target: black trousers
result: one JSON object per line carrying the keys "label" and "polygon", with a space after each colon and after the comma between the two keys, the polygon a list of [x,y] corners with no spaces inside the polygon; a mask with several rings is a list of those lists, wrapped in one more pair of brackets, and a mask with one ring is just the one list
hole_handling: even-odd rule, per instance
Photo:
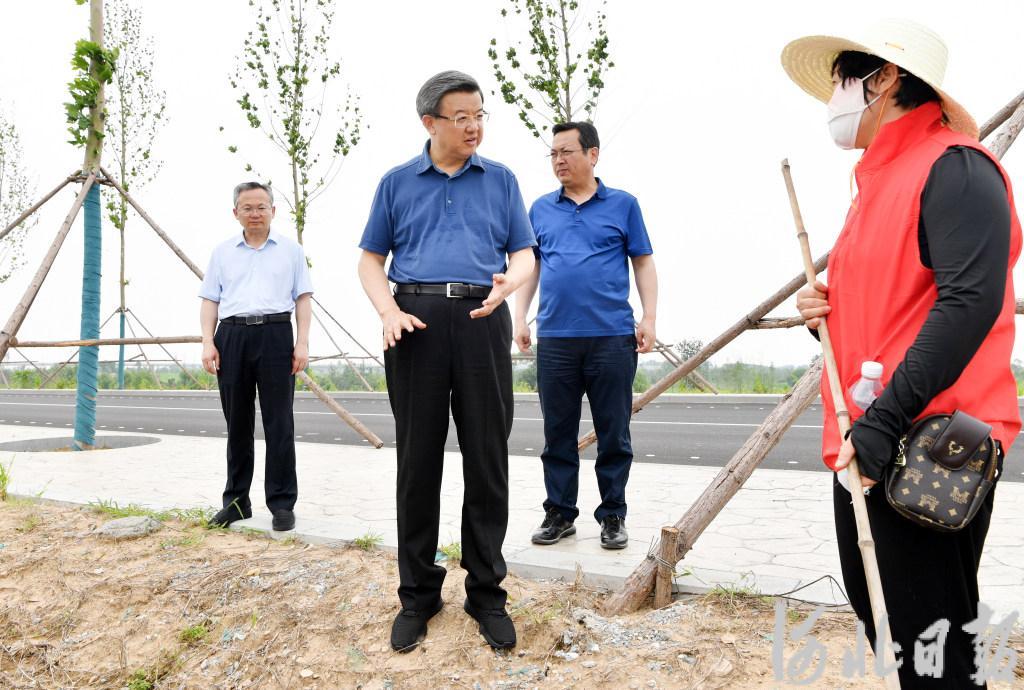
{"label": "black trousers", "polygon": [[293,510],[297,497],[297,486],[293,412],[294,377],[291,373],[293,344],[293,333],[290,321],[253,326],[220,323],[213,339],[221,358],[218,376],[219,391],[228,431],[227,456],[227,480],[222,501],[225,507],[236,501],[241,508],[251,508],[249,496],[254,467],[255,396],[258,390],[266,447],[265,474],[266,504],[271,511],[282,509]]}
{"label": "black trousers", "polygon": [[386,378],[397,434],[397,525],[398,529],[399,597],[404,608],[420,610],[430,607],[439,597],[446,570],[434,562],[438,541],[440,500],[444,453],[449,423],[449,408],[454,419],[463,460],[462,566],[467,572],[465,585],[469,601],[479,609],[504,608],[507,594],[500,584],[506,575],[506,565],[501,551],[508,521],[508,442],[513,416],[511,356],[512,326],[507,304],[500,305],[488,318],[470,319],[469,312],[480,307],[481,299],[454,299],[431,295],[396,295],[400,309],[421,319],[428,328],[404,333],[396,346],[385,351]]}
{"label": "black trousers", "polygon": [[[943,533],[922,527],[897,513],[887,502],[883,488],[880,484],[866,498],[892,638],[901,645],[899,679],[904,690],[919,688],[961,690],[977,687],[970,676],[976,672],[972,634],[963,631],[961,627],[977,618],[979,597],[978,568],[991,519],[995,488],[991,492],[971,523],[959,533]],[[850,601],[874,648],[875,634],[862,558],[857,543],[857,531],[850,494],[834,479],[834,511],[843,578]],[[928,628],[941,619],[949,620],[949,630],[943,650],[944,669],[941,678],[919,675],[914,664],[915,642]],[[931,640],[921,640],[920,644],[927,645]]]}

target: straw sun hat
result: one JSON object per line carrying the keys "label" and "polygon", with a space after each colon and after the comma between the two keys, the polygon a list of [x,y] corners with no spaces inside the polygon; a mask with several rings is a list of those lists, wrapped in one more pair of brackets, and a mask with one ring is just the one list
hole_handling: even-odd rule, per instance
{"label": "straw sun hat", "polygon": [[947,47],[940,37],[928,28],[908,20],[887,19],[860,30],[851,30],[849,38],[821,35],[804,37],[793,41],[784,48],[781,57],[782,64],[789,77],[806,92],[826,104],[831,99],[834,88],[831,81],[832,64],[839,53],[845,51],[858,51],[877,56],[906,70],[932,87],[939,95],[949,128],[977,139],[979,131],[977,124],[968,111],[941,88],[948,61]]}

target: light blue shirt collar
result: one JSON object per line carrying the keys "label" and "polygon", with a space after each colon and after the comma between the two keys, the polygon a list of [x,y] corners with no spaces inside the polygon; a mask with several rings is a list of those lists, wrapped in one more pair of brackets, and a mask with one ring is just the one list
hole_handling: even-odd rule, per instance
{"label": "light blue shirt collar", "polygon": [[[260,251],[265,247],[267,243],[272,242],[276,245],[280,243],[280,235],[271,229],[268,235],[267,241],[264,244],[257,248],[251,248],[255,251]],[[238,235],[238,240],[235,245],[236,247],[244,245],[248,246],[245,240],[244,230]]]}

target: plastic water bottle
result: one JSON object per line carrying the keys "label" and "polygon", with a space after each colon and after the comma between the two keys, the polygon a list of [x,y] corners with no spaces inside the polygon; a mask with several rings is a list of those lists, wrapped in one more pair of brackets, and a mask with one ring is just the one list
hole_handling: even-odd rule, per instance
{"label": "plastic water bottle", "polygon": [[[864,361],[861,367],[861,377],[849,390],[851,400],[861,411],[865,411],[881,393],[883,389],[881,379],[883,372],[883,364],[873,361]],[[837,473],[837,478],[841,485],[849,492],[849,484],[848,471],[845,467]]]}
{"label": "plastic water bottle", "polygon": [[883,366],[880,362],[864,361],[861,367],[861,378],[848,390],[853,403],[864,412],[881,393],[883,389],[881,379],[883,372]]}

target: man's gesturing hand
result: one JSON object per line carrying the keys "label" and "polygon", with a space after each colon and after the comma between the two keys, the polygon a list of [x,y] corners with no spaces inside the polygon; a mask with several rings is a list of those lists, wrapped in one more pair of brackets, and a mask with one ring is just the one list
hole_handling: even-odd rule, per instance
{"label": "man's gesturing hand", "polygon": [[471,318],[481,318],[490,315],[506,298],[514,289],[504,272],[492,275],[493,285],[491,292],[482,302],[481,307],[468,313]]}
{"label": "man's gesturing hand", "polygon": [[383,347],[385,351],[390,347],[394,347],[401,338],[403,330],[411,333],[416,329],[424,329],[428,326],[415,316],[404,312],[397,307],[386,312],[381,315],[383,326]]}

